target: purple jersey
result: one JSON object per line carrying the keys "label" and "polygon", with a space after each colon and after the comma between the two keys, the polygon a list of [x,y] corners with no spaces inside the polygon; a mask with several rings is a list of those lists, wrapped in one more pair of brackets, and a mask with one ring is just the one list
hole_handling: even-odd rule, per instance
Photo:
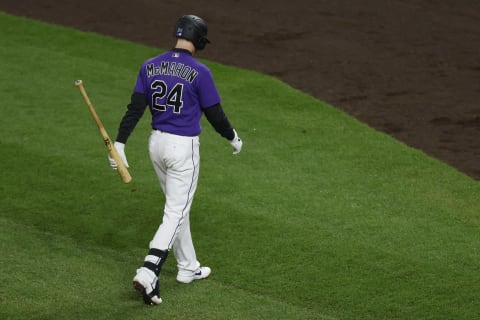
{"label": "purple jersey", "polygon": [[141,68],[133,91],[145,95],[152,115],[152,128],[182,136],[198,136],[201,131],[200,120],[204,109],[220,103],[220,98],[211,73],[208,67],[194,59],[190,53],[184,50],[174,49],[146,61]]}

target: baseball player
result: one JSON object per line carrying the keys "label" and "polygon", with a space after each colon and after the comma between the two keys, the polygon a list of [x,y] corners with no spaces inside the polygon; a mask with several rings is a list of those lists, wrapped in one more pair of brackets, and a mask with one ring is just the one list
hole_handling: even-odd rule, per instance
{"label": "baseball player", "polygon": [[[201,50],[210,42],[207,38],[207,26],[203,19],[193,15],[185,15],[176,22],[174,32],[176,43],[174,49],[147,60],[141,66],[127,110],[121,121],[114,145],[124,163],[128,167],[125,151],[125,144],[148,105],[152,118],[151,125],[153,129],[149,138],[149,154],[165,197],[163,220],[150,243],[148,253],[133,279],[134,288],[142,293],[144,302],[148,304],[159,304],[163,301],[160,296],[158,277],[164,262],[172,249],[177,262],[178,271],[176,279],[183,284],[208,277],[212,270],[208,267],[202,266],[197,259],[190,231],[190,209],[197,185],[199,173],[199,135],[201,131],[200,120],[203,113],[218,133],[229,141],[235,155],[241,151],[243,142],[231,125],[220,104],[221,100],[209,68],[192,57],[196,52]],[[110,166],[115,170],[117,165],[113,159],[109,158]]]}

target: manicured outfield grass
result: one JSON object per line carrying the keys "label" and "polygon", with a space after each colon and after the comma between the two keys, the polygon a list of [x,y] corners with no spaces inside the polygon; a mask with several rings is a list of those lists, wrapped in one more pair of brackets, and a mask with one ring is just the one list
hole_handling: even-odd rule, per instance
{"label": "manicured outfield grass", "polygon": [[205,122],[201,140],[202,164],[198,191],[192,209],[192,232],[200,261],[214,270],[210,279],[189,285],[175,283],[176,266],[172,255],[161,276],[164,303],[157,307],[145,307],[130,284],[136,268],[141,264],[151,238],[162,218],[163,199],[146,151],[150,117],[146,114],[127,144],[126,150],[134,182],[125,186],[109,167],[103,142],[74,81],[81,78],[92,102],[113,139],[142,61],[158,53],[157,49],[15,17],[0,13],[0,61],[1,107],[0,146],[2,154],[0,236],[0,319],[475,319],[480,311],[480,183],[436,160],[362,124],[326,104],[266,76],[205,61],[213,71],[227,114],[245,142],[242,154],[232,157],[230,145]]}

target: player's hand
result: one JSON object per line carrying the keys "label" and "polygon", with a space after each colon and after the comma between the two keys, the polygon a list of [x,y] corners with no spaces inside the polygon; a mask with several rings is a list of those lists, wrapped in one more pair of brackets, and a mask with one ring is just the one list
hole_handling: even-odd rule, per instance
{"label": "player's hand", "polygon": [[235,129],[233,129],[235,135],[233,139],[230,142],[230,143],[233,148],[233,154],[237,154],[241,151],[243,143],[239,136],[238,135]]}
{"label": "player's hand", "polygon": [[[125,153],[125,144],[117,141],[115,141],[114,144],[114,146],[116,150],[123,162],[126,168],[129,168]],[[117,166],[118,168],[116,161],[108,155],[108,159],[111,167],[113,170],[117,170]]]}

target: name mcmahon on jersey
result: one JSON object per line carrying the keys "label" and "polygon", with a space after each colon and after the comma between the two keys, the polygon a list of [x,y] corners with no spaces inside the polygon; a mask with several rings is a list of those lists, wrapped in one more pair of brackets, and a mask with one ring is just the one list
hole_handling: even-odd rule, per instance
{"label": "name mcmahon on jersey", "polygon": [[189,66],[182,63],[170,62],[166,61],[162,61],[158,67],[153,63],[148,64],[146,67],[147,73],[147,77],[152,77],[156,75],[166,75],[175,76],[183,79],[191,83],[194,81],[198,74],[198,71],[194,69]]}

